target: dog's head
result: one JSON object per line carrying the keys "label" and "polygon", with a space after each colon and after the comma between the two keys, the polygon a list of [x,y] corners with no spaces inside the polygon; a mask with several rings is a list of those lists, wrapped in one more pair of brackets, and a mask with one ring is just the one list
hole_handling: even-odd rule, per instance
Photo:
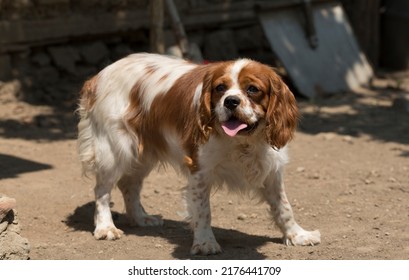
{"label": "dog's head", "polygon": [[241,59],[236,61],[216,64],[205,74],[199,105],[199,124],[204,135],[209,135],[209,131],[214,130],[219,133],[232,137],[251,137],[261,131],[265,134],[265,139],[271,146],[280,149],[292,138],[298,121],[298,111],[295,99],[288,87],[276,73],[269,66],[247,59]]}

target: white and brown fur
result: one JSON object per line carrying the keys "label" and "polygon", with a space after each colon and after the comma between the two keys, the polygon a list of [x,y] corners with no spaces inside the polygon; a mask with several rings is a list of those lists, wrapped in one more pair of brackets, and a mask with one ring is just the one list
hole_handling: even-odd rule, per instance
{"label": "white and brown fur", "polygon": [[[259,194],[270,206],[272,216],[284,236],[284,242],[288,245],[312,245],[320,243],[320,233],[316,231],[305,231],[295,222],[292,210],[284,192],[283,169],[287,161],[287,142],[291,140],[297,123],[298,112],[294,96],[276,73],[268,66],[246,59],[202,65],[197,65],[186,61],[158,55],[142,53],[131,55],[110,65],[85,83],[81,92],[79,111],[80,116],[78,141],[80,158],[85,173],[94,173],[96,177],[95,195],[96,199],[94,238],[113,240],[120,238],[123,232],[114,225],[109,207],[112,188],[117,185],[123,194],[127,214],[132,225],[145,226],[155,226],[163,223],[159,217],[148,215],[141,204],[140,196],[143,180],[157,164],[170,164],[182,172],[188,179],[185,195],[189,219],[194,234],[191,254],[217,254],[222,251],[212,232],[209,195],[213,186],[227,185],[230,190],[246,193],[251,192]],[[247,124],[251,129],[240,131],[233,137],[226,135],[221,127],[222,123],[233,117]],[[235,108],[226,108],[226,97],[240,100]]]}

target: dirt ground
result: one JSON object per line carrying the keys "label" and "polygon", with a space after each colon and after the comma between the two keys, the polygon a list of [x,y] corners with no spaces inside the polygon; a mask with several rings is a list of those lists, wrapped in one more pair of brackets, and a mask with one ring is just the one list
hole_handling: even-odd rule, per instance
{"label": "dirt ground", "polygon": [[143,202],[148,213],[162,215],[165,222],[164,227],[148,228],[131,228],[126,223],[123,204],[119,191],[114,189],[112,210],[115,222],[126,234],[118,241],[96,241],[93,236],[93,179],[82,178],[76,151],[76,119],[71,106],[54,107],[31,104],[17,100],[18,82],[0,85],[0,192],[16,199],[23,237],[27,238],[31,245],[30,259],[261,259],[409,259],[409,113],[404,110],[397,99],[398,91],[409,92],[408,80],[388,79],[376,79],[371,89],[362,89],[357,92],[313,101],[298,100],[303,116],[296,138],[290,145],[291,160],[286,171],[286,188],[297,220],[306,230],[320,229],[323,243],[314,247],[287,247],[282,244],[280,231],[271,222],[266,205],[220,190],[212,196],[213,227],[215,234],[225,253],[214,256],[189,256],[189,250],[193,236],[178,213],[183,211],[181,189],[186,181],[171,170],[153,172],[146,181],[143,193]]}

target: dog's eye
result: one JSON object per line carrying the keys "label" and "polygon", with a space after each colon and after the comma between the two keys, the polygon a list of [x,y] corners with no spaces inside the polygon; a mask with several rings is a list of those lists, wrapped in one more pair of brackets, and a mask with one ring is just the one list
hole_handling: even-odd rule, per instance
{"label": "dog's eye", "polygon": [[247,89],[247,93],[251,94],[255,94],[255,93],[259,92],[259,89],[256,87],[252,85],[250,85]]}
{"label": "dog's eye", "polygon": [[221,85],[216,86],[216,88],[215,88],[217,92],[221,92],[221,93],[226,91],[226,86],[223,84],[219,84]]}

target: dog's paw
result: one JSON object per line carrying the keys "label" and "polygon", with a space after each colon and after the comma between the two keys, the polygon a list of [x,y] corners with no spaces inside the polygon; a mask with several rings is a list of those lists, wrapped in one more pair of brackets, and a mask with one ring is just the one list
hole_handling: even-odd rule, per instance
{"label": "dog's paw", "polygon": [[302,229],[294,233],[286,235],[284,238],[284,243],[288,246],[292,245],[295,246],[313,246],[318,244],[321,243],[321,236],[319,231],[318,230],[312,231],[306,231]]}
{"label": "dog's paw", "polygon": [[164,222],[163,221],[161,217],[156,215],[145,215],[137,218],[132,221],[131,220],[131,225],[136,226],[144,227],[153,226],[162,226]]}
{"label": "dog's paw", "polygon": [[194,243],[191,248],[190,253],[193,255],[208,255],[217,254],[222,252],[222,250],[219,244],[214,240],[206,240],[208,241],[198,242],[194,242]]}
{"label": "dog's paw", "polygon": [[110,226],[112,227],[100,228],[96,228],[94,232],[94,237],[98,240],[115,240],[120,238],[123,233],[123,231],[119,229],[118,229],[114,226]]}

